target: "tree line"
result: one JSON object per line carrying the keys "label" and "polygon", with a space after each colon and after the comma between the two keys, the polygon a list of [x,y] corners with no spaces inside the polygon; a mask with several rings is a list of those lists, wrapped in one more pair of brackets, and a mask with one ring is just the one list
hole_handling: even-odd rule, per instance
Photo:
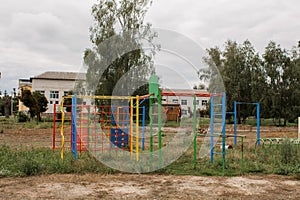
{"label": "tree line", "polygon": [[[270,41],[264,50],[263,54],[259,54],[249,40],[247,40],[240,44],[235,41],[228,40],[224,45],[224,50],[217,47],[207,49],[208,56],[203,59],[210,67],[210,71],[199,71],[200,80],[207,74],[211,76],[217,72],[212,69],[216,68],[222,76],[226,91],[227,97],[227,107],[228,111],[233,111],[233,101],[248,102],[261,102],[261,117],[266,118],[273,118],[274,124],[279,125],[286,125],[287,121],[294,122],[300,114],[300,42],[290,50],[286,50],[274,41]],[[249,116],[255,116],[255,106],[246,105],[241,108],[240,114],[242,119],[245,119]]]}
{"label": "tree line", "polygon": [[3,96],[1,96],[2,92],[0,90],[0,115],[2,115],[6,117],[8,117],[14,113],[17,109],[18,101],[16,94],[16,92],[15,88],[13,88],[13,92],[11,96],[10,96],[5,89]]}
{"label": "tree line", "polygon": [[[153,44],[153,38],[157,37],[156,33],[151,32],[151,24],[144,22],[144,17],[152,3],[152,0],[126,0],[122,1],[114,0],[110,1],[100,0],[92,7],[92,14],[94,18],[94,23],[90,30],[90,39],[92,43],[92,48],[87,49],[84,53],[84,62],[87,68],[87,80],[88,90],[95,91],[95,95],[111,95],[115,87],[124,88],[122,95],[143,94],[147,91],[147,80],[151,74],[156,74],[155,70],[153,66],[153,60],[155,52],[159,50],[159,45]],[[227,107],[228,111],[233,111],[233,101],[248,102],[261,102],[261,117],[274,119],[274,123],[280,125],[286,125],[287,121],[293,122],[300,114],[300,43],[291,50],[286,50],[279,45],[272,41],[266,46],[263,54],[259,54],[249,40],[245,40],[241,45],[234,41],[229,40],[224,44],[224,48],[215,47],[207,49],[208,56],[202,59],[209,65],[210,71],[199,71],[200,82],[203,77],[214,77],[216,73],[220,73],[223,79],[227,95]],[[246,105],[241,108],[240,115],[242,119],[255,115],[255,107]],[[145,38],[149,46],[153,48],[147,53],[141,49],[142,45],[141,38]],[[124,46],[133,46],[135,50],[128,52],[124,51]],[[127,74],[127,81],[117,85],[120,79]],[[140,88],[134,88],[135,82],[140,82]],[[213,70],[217,68],[219,72]],[[127,91],[129,87],[131,91]]]}
{"label": "tree line", "polygon": [[6,117],[7,118],[11,115],[16,115],[18,112],[18,117],[23,119],[20,121],[26,121],[27,119],[26,114],[18,111],[19,109],[19,101],[21,101],[24,105],[24,106],[28,107],[28,112],[32,120],[35,116],[37,120],[37,121],[41,121],[41,113],[45,112],[47,109],[48,101],[46,97],[38,91],[31,92],[30,90],[21,90],[21,94],[17,95],[16,92],[15,88],[13,88],[13,95],[9,96],[7,92],[8,91],[5,91],[3,97],[0,96],[0,114]]}

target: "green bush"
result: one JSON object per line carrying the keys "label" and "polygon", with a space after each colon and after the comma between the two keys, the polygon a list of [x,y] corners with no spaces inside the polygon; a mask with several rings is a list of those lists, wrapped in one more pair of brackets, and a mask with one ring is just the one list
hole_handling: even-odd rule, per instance
{"label": "green bush", "polygon": [[32,159],[28,159],[24,160],[21,164],[20,167],[21,174],[22,173],[27,176],[37,175],[42,173],[42,169],[43,169],[40,164],[36,161]]}
{"label": "green bush", "polygon": [[18,122],[25,122],[29,121],[29,117],[23,112],[18,112],[17,118]]}

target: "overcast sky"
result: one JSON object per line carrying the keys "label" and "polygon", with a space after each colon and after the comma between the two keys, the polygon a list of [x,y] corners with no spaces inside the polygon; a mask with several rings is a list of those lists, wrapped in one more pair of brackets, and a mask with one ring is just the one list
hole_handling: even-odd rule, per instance
{"label": "overcast sky", "polygon": [[[92,24],[91,7],[97,0],[1,0],[0,15],[0,71],[2,75],[0,82],[0,89],[11,91],[13,87],[18,88],[18,78],[30,78],[46,71],[79,71],[82,66],[82,57],[84,49],[90,46],[89,37],[89,28]],[[261,54],[269,41],[273,40],[285,48],[290,49],[300,40],[300,0],[154,0],[153,4],[146,16],[146,21],[152,23],[153,27],[163,28],[178,32],[192,39],[205,49],[216,46],[222,47],[225,41],[229,39],[234,40],[240,43],[248,38]]]}

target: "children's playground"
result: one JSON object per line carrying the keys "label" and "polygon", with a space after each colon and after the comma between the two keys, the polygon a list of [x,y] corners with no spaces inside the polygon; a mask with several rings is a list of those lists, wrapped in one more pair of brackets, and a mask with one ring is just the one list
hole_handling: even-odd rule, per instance
{"label": "children's playground", "polygon": [[[22,198],[35,199],[41,198],[68,199],[80,198],[85,199],[139,199],[143,198],[152,199],[211,199],[226,198],[259,199],[282,198],[288,196],[292,199],[300,199],[300,182],[293,176],[281,176],[290,174],[286,173],[283,165],[299,167],[299,158],[300,144],[298,127],[277,127],[261,126],[260,111],[260,102],[234,102],[233,110],[228,112],[226,108],[226,93],[180,93],[172,92],[164,93],[159,90],[157,77],[151,77],[149,83],[149,93],[139,96],[99,96],[75,95],[65,96],[60,105],[55,105],[55,112],[51,124],[51,128],[7,128],[0,135],[0,143],[8,145],[13,149],[26,148],[38,149],[42,148],[51,149],[63,163],[71,157],[72,163],[85,161],[81,158],[87,156],[118,172],[111,174],[96,173],[76,174],[49,174],[19,178],[0,178],[0,190],[3,198],[11,198],[18,199]],[[175,126],[169,126],[166,106],[162,107],[162,96],[193,97],[193,116],[188,118],[181,118]],[[237,125],[238,105],[242,109],[244,105],[253,107],[255,125]],[[209,117],[205,118],[199,115],[196,106],[197,97],[210,97],[209,108]],[[6,171],[0,168],[0,174]],[[228,123],[229,115],[232,123]],[[264,161],[272,164],[264,165]]]}
{"label": "children's playground", "polygon": [[[286,143],[296,146],[300,146],[300,140],[297,134],[291,135],[274,136],[268,133],[261,135],[260,102],[234,102],[234,108],[232,112],[226,112],[226,93],[182,93],[170,92],[164,93],[159,90],[158,77],[152,76],[149,81],[149,93],[142,96],[89,96],[79,95],[65,96],[61,104],[55,107],[53,123],[52,148],[60,150],[61,159],[64,159],[64,151],[71,151],[75,160],[79,158],[82,152],[88,152],[95,158],[109,167],[125,172],[134,173],[146,173],[158,170],[167,166],[176,160],[186,152],[191,154],[190,160],[193,164],[194,171],[201,167],[199,160],[206,160],[213,164],[217,158],[221,166],[222,176],[226,175],[226,169],[230,170],[225,155],[230,154],[240,161],[240,175],[245,173],[245,148],[253,148],[257,156],[266,150],[274,149]],[[178,127],[171,129],[165,126],[167,119],[166,115],[168,111],[162,107],[162,96],[186,96],[193,97],[193,117],[185,121],[181,120]],[[242,130],[237,126],[237,109],[238,105],[251,105],[255,111],[255,117],[256,125]],[[201,117],[197,116],[196,101],[197,97],[210,97],[209,127],[202,124]],[[226,121],[228,115],[232,116],[233,124],[227,126]],[[71,100],[72,104],[64,105],[66,99]],[[247,130],[251,133],[246,134]]]}

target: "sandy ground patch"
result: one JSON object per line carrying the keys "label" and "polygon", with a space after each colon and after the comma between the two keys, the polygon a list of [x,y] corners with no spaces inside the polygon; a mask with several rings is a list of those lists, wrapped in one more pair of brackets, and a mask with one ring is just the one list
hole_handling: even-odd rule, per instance
{"label": "sandy ground patch", "polygon": [[109,175],[92,174],[80,175],[50,175],[20,178],[0,178],[0,191],[1,195],[0,199],[300,199],[300,181],[290,177],[273,175],[255,176],[231,177],[209,177],[187,176],[146,175],[123,174]]}

